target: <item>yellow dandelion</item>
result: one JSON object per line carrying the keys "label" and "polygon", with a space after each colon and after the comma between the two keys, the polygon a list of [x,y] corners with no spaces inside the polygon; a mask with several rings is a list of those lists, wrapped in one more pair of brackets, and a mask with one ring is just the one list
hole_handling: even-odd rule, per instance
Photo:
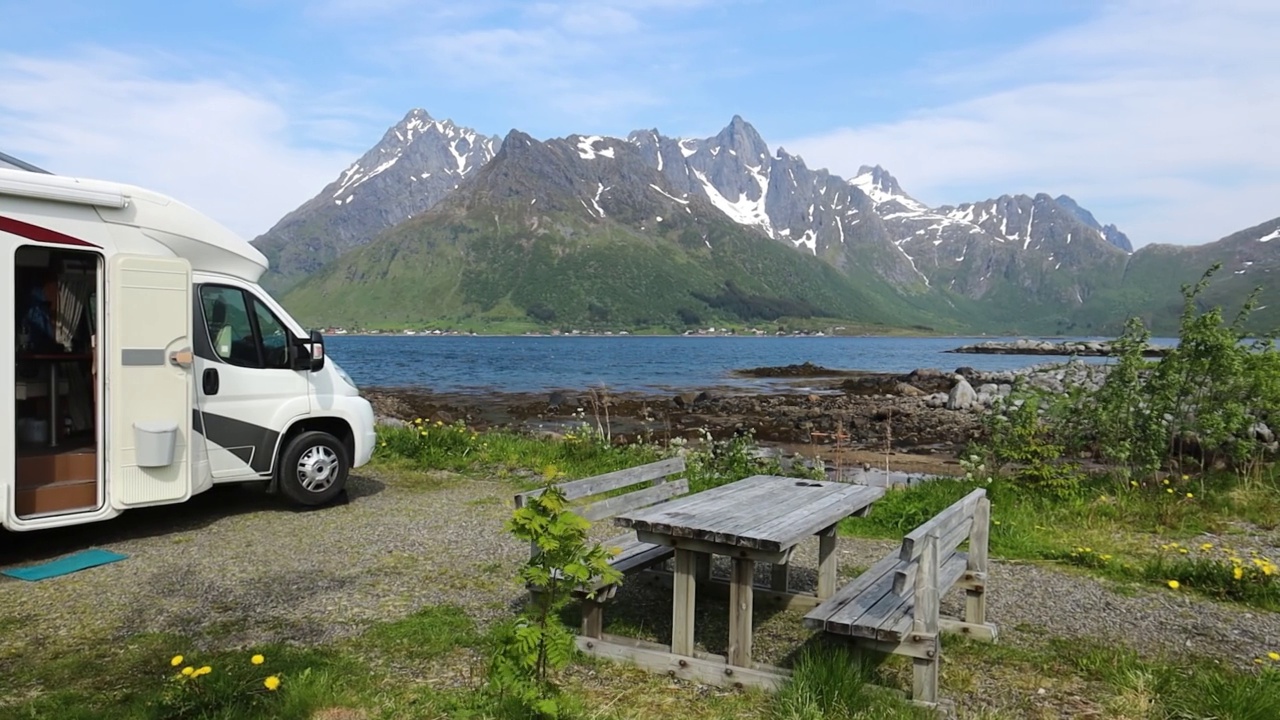
{"label": "yellow dandelion", "polygon": [[1170,481],[1168,480],[1170,479],[1166,478],[1162,481],[1164,485],[1168,485]]}
{"label": "yellow dandelion", "polygon": [[1213,544],[1211,543],[1206,542],[1201,545],[1201,550],[1203,551],[1207,551],[1213,548]]}
{"label": "yellow dandelion", "polygon": [[1183,481],[1187,481],[1190,479],[1189,475],[1184,474],[1182,475],[1182,479]]}
{"label": "yellow dandelion", "polygon": [[251,663],[255,665],[261,665],[264,661],[264,656],[260,654],[254,654],[251,659]]}
{"label": "yellow dandelion", "polygon": [[1177,589],[1180,587],[1180,583],[1176,580],[1169,580],[1167,584],[1172,589]]}
{"label": "yellow dandelion", "polygon": [[1190,499],[1194,497],[1193,493],[1189,492],[1186,493],[1186,498]]}
{"label": "yellow dandelion", "polygon": [[181,664],[183,660],[183,656],[179,654],[172,657],[171,662],[171,666],[175,667]]}
{"label": "yellow dandelion", "polygon": [[1186,548],[1180,548],[1179,551],[1182,554],[1188,554],[1189,550]]}
{"label": "yellow dandelion", "polygon": [[182,676],[190,676],[195,672],[195,668],[191,666],[185,666],[181,672]]}
{"label": "yellow dandelion", "polygon": [[1233,575],[1235,580],[1239,580],[1242,579],[1244,572],[1243,568],[1237,565],[1233,570]]}
{"label": "yellow dandelion", "polygon": [[267,690],[272,691],[277,690],[280,685],[280,679],[276,676],[272,675],[264,679],[263,683]]}
{"label": "yellow dandelion", "polygon": [[1166,491],[1168,494],[1172,494],[1173,493],[1173,489],[1171,488],[1167,488]]}
{"label": "yellow dandelion", "polygon": [[1272,651],[1268,653],[1268,658],[1273,661],[1280,661],[1280,653],[1274,652],[1276,651]]}
{"label": "yellow dandelion", "polygon": [[1262,664],[1264,662],[1262,658],[1256,658],[1255,657],[1254,662],[1258,664]]}

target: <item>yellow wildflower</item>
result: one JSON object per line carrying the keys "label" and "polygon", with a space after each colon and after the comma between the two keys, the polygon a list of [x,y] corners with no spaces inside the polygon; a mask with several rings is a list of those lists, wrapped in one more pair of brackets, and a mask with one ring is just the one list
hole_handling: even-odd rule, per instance
{"label": "yellow wildflower", "polygon": [[1102,560],[1107,561],[1111,559],[1113,555],[1107,554],[1103,554],[1099,556]]}
{"label": "yellow wildflower", "polygon": [[1201,545],[1201,550],[1206,551],[1207,551],[1213,548],[1213,544],[1211,543],[1206,542]]}
{"label": "yellow wildflower", "polygon": [[1182,476],[1182,480],[1184,481],[1188,481],[1190,479],[1189,476],[1190,475],[1183,474]]}
{"label": "yellow wildflower", "polygon": [[1180,587],[1180,583],[1176,580],[1168,580],[1168,586],[1172,589],[1177,589]]}
{"label": "yellow wildflower", "polygon": [[1235,580],[1241,580],[1244,572],[1242,567],[1236,566],[1233,570],[1233,575]]}
{"label": "yellow wildflower", "polygon": [[1179,551],[1182,554],[1188,554],[1189,550],[1186,548],[1180,548]]}
{"label": "yellow wildflower", "polygon": [[259,665],[263,663],[264,659],[263,655],[259,654],[254,654],[251,659],[251,663],[255,665]]}
{"label": "yellow wildflower", "polygon": [[1170,481],[1168,480],[1170,479],[1166,478],[1163,480],[1163,484],[1168,485]]}
{"label": "yellow wildflower", "polygon": [[280,679],[276,676],[272,675],[264,679],[263,683],[266,688],[271,691],[275,691],[280,685]]}
{"label": "yellow wildflower", "polygon": [[1272,651],[1268,653],[1268,658],[1274,661],[1280,661],[1280,653],[1274,652],[1276,651]]}
{"label": "yellow wildflower", "polygon": [[181,664],[183,660],[183,656],[179,654],[174,656],[171,660],[171,666],[175,667]]}
{"label": "yellow wildflower", "polygon": [[191,676],[194,672],[195,668],[191,666],[185,666],[181,672],[182,676]]}
{"label": "yellow wildflower", "polygon": [[1167,493],[1171,494],[1173,493],[1173,489],[1171,488],[1167,488],[1166,491]]}

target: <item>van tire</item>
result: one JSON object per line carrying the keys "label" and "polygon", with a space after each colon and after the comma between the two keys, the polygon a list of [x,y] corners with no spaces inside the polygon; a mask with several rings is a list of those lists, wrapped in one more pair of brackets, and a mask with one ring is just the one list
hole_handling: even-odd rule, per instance
{"label": "van tire", "polygon": [[346,482],[350,464],[346,449],[340,440],[326,432],[318,431],[305,431],[292,438],[287,444],[281,456],[278,478],[278,486],[281,493],[295,503],[310,506],[322,505],[331,501],[343,491]]}

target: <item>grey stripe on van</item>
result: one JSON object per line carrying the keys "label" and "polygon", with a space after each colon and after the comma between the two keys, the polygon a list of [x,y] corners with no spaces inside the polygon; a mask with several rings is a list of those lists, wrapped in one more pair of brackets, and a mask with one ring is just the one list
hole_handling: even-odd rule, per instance
{"label": "grey stripe on van", "polygon": [[121,363],[125,366],[147,366],[164,365],[165,361],[165,352],[163,348],[159,349],[123,349],[121,352]]}

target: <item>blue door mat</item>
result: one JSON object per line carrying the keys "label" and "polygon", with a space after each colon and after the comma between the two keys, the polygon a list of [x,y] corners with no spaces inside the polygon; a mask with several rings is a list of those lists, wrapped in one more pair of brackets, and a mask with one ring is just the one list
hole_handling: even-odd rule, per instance
{"label": "blue door mat", "polygon": [[28,581],[36,581],[68,574],[84,569],[125,559],[126,555],[106,550],[95,548],[72,554],[46,563],[20,568],[0,570],[0,574]]}

